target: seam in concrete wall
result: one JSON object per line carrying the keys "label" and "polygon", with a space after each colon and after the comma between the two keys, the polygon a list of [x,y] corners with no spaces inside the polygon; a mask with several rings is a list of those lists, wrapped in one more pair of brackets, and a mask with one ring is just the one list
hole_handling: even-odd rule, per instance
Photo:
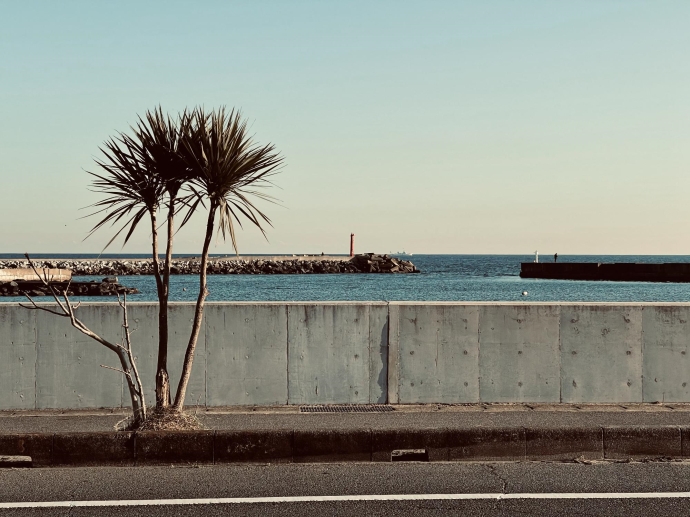
{"label": "seam in concrete wall", "polygon": [[481,370],[479,369],[479,365],[481,365],[481,353],[482,355],[481,340],[482,316],[482,311],[479,311],[477,317],[478,324],[477,327],[477,362],[478,366],[477,370],[477,384],[478,402],[482,402],[481,375]]}
{"label": "seam in concrete wall", "polygon": [[[208,324],[209,320],[207,316],[204,320],[204,406],[208,407],[208,350],[207,346],[208,340]],[[224,318],[225,320],[225,313]]]}
{"label": "seam in concrete wall", "polygon": [[39,365],[40,361],[39,357],[40,349],[39,342],[40,344],[41,334],[38,323],[38,319],[36,316],[37,311],[33,313],[35,321],[35,329],[36,351],[36,364],[35,379],[36,383],[35,390],[35,409],[39,410],[38,398],[39,400],[39,389],[38,385],[39,371]]}
{"label": "seam in concrete wall", "polygon": [[286,399],[286,404],[288,404],[291,399],[290,388],[290,381],[289,383],[290,375],[289,347],[290,340],[289,323],[289,307],[286,303],[285,308],[286,334],[285,350],[286,358],[286,380],[287,384],[286,391],[287,396]]}
{"label": "seam in concrete wall", "polygon": [[[38,394],[38,327],[37,322],[35,317],[33,317],[34,321],[33,325],[34,331],[33,330],[35,350],[34,375],[34,409],[38,408],[37,400]],[[35,316],[33,312],[30,316]]]}
{"label": "seam in concrete wall", "polygon": [[390,302],[386,302],[385,321],[385,326],[386,324],[385,333],[385,348],[384,350],[385,356],[382,361],[382,364],[385,369],[385,372],[382,372],[382,377],[385,382],[385,392],[381,394],[377,400],[377,402],[386,402],[388,398],[389,372],[388,368],[389,360],[389,349],[390,351],[389,342],[390,316]]}
{"label": "seam in concrete wall", "polygon": [[563,353],[561,331],[561,323],[562,315],[559,306],[558,315],[558,341],[559,373],[559,395],[558,399],[560,404],[563,400],[562,393],[562,389],[563,385],[562,381],[563,375]]}
{"label": "seam in concrete wall", "polygon": [[372,321],[371,307],[367,307],[367,319],[367,330],[366,334],[367,336],[367,344],[366,371],[367,373],[366,377],[368,382],[367,393],[368,391],[367,400],[370,404],[372,401],[372,342],[371,327]]}
{"label": "seam in concrete wall", "polygon": [[[124,380],[124,375],[120,375],[120,408],[124,407],[124,403],[125,389],[126,382]],[[124,343],[125,331],[124,327],[120,327],[120,333],[121,343]],[[129,389],[127,386],[127,394],[129,397]],[[128,316],[129,319],[129,313]]]}

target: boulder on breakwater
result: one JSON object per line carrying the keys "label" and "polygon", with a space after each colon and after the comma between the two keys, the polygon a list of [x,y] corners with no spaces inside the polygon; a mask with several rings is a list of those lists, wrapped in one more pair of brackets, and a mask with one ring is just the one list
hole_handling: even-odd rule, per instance
{"label": "boulder on breakwater", "polygon": [[[305,259],[289,257],[279,260],[212,259],[207,266],[207,274],[326,274],[349,273],[415,273],[419,272],[412,262],[385,255],[369,254],[354,255],[351,259],[334,260],[330,259]],[[74,276],[135,275],[153,275],[152,260],[104,260],[100,259],[68,260],[54,259],[34,262],[38,268],[52,267],[51,268],[71,269]],[[172,261],[171,274],[200,274],[200,259],[178,259]],[[28,262],[20,260],[0,260],[0,269],[23,268],[28,266]]]}

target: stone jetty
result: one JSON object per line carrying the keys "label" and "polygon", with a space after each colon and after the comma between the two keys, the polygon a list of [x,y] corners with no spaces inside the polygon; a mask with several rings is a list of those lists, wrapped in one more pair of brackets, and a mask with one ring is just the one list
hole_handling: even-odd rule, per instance
{"label": "stone jetty", "polygon": [[[351,257],[328,258],[310,257],[293,257],[273,258],[269,260],[254,258],[247,260],[232,258],[223,259],[215,258],[210,261],[207,268],[208,274],[324,274],[351,273],[418,273],[419,271],[412,262],[385,255],[369,253]],[[71,260],[54,259],[50,260],[33,260],[37,268],[55,268],[71,270],[74,276],[138,275],[153,275],[153,265],[151,259],[125,260],[100,259],[96,260]],[[200,274],[200,259],[173,259],[171,274]],[[29,266],[26,260],[0,260],[0,269],[24,268]]]}

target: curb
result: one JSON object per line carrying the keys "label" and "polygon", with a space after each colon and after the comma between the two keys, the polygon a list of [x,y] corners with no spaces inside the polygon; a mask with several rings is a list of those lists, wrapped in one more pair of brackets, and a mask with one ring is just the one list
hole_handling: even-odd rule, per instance
{"label": "curb", "polygon": [[187,464],[261,463],[377,462],[388,462],[408,457],[421,458],[425,461],[537,461],[680,459],[690,458],[690,427],[668,426],[608,426],[603,427],[551,428],[534,428],[512,427],[434,428],[278,430],[257,430],[235,431],[227,430],[131,432],[96,432],[41,434],[0,434],[0,456],[28,456],[35,466],[152,465]]}

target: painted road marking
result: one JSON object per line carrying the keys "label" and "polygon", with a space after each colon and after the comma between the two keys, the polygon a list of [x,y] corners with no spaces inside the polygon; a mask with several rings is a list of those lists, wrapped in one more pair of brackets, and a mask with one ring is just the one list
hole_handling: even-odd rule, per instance
{"label": "painted road marking", "polygon": [[445,500],[509,500],[532,499],[653,499],[690,498],[690,492],[663,492],[629,493],[508,493],[430,494],[356,495],[319,496],[265,497],[243,498],[215,498],[181,499],[127,500],[79,501],[31,502],[18,502],[0,503],[0,509],[19,508],[93,507],[146,506],[178,506],[220,504],[251,504],[274,503],[371,501]]}

